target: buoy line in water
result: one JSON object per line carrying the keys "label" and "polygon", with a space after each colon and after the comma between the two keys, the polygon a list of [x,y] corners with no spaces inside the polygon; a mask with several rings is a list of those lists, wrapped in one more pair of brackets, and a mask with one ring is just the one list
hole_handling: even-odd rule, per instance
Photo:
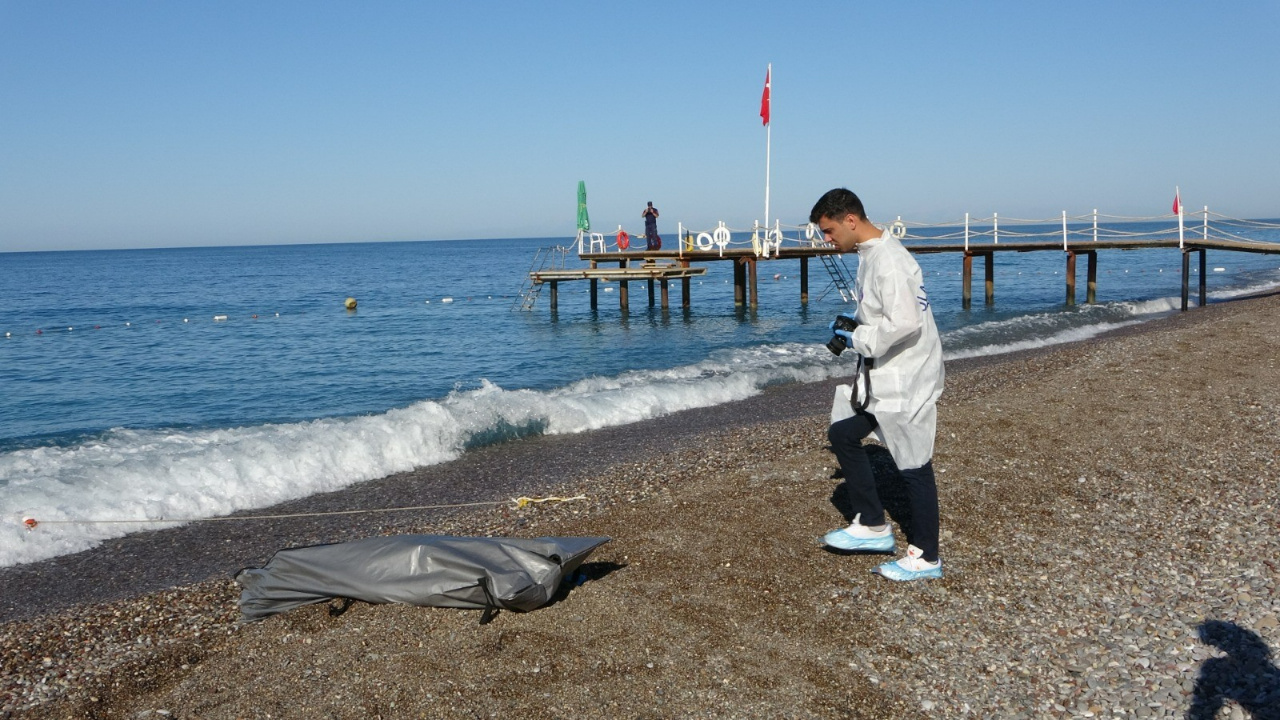
{"label": "buoy line in water", "polygon": [[523,496],[506,500],[383,508],[260,515],[226,516],[191,518],[125,519],[89,519],[39,520],[30,516],[24,516],[20,522],[29,532],[35,530],[41,525],[117,524],[222,522],[271,520],[380,513],[437,509],[453,509],[471,507],[494,506],[512,503],[518,510],[530,505],[551,502],[562,503],[588,499],[585,494],[570,497],[552,496],[538,498]]}
{"label": "buoy line in water", "polygon": [[[89,325],[71,325],[55,327],[42,327],[24,332],[9,330],[3,332],[2,339],[13,339],[26,336],[42,336],[47,334],[68,333],[90,329],[95,331],[169,324],[192,324],[193,320],[189,315],[180,320],[160,318],[153,322],[141,321],[127,321],[108,324],[96,323]],[[453,297],[449,296],[434,299],[430,298],[425,299],[424,304],[451,304],[457,302],[478,302],[488,300],[509,300],[519,296],[513,295],[488,295],[484,296]],[[274,312],[270,316],[253,313],[247,316],[234,316],[227,313],[218,313],[211,316],[211,321],[215,323],[233,323],[237,320],[254,320],[283,317],[281,312]],[[358,312],[354,297],[348,299],[339,305],[354,313]],[[315,311],[301,311],[292,315],[310,314]]]}

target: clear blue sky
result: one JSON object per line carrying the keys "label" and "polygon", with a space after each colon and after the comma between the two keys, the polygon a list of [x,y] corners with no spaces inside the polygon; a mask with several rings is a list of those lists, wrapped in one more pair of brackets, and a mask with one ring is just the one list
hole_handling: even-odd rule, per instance
{"label": "clear blue sky", "polygon": [[1092,212],[1145,216],[1168,213],[1176,184],[1186,205],[1240,217],[1280,216],[1280,2],[696,2],[181,2],[0,0],[0,251],[573,235],[578,180],[586,180],[593,226],[638,230],[645,200],[660,207],[664,234],[685,225],[746,227],[764,215],[765,134],[758,113],[766,65],[773,63],[772,217],[799,224],[819,194],[846,185],[863,196],[872,219],[949,220],[972,214],[1039,218]]}

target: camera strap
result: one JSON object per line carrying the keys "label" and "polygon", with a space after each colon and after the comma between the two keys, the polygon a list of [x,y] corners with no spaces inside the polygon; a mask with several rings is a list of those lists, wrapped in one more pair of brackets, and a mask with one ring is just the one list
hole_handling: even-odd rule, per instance
{"label": "camera strap", "polygon": [[871,383],[870,370],[874,365],[874,358],[867,358],[858,353],[855,370],[855,374],[850,401],[855,410],[862,411],[868,406],[871,392]]}

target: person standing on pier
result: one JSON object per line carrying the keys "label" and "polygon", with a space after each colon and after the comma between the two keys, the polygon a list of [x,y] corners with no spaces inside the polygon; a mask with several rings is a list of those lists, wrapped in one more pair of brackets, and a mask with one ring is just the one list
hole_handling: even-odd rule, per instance
{"label": "person standing on pier", "polygon": [[661,240],[657,231],[657,220],[659,213],[650,200],[642,213],[645,224],[646,250],[652,251],[661,249]]}
{"label": "person standing on pier", "polygon": [[883,564],[872,570],[894,581],[942,577],[938,553],[939,523],[938,496],[932,464],[936,427],[936,403],[942,392],[945,378],[941,345],[918,263],[888,228],[882,231],[868,220],[861,200],[852,192],[844,188],[828,191],[812,209],[809,220],[821,229],[825,240],[843,251],[858,253],[855,293],[859,303],[855,317],[844,316],[846,330],[832,323],[833,330],[866,366],[863,388],[855,377],[852,416],[832,424],[827,434],[843,473],[847,495],[855,515],[850,526],[826,533],[823,543],[837,549],[893,553],[896,545],[877,492],[875,479],[862,439],[874,432],[885,443],[905,481],[911,515],[908,551],[903,558]]}

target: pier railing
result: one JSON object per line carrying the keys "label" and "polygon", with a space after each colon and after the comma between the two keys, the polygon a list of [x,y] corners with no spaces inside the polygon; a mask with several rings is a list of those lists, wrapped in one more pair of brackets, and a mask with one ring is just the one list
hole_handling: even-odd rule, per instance
{"label": "pier railing", "polygon": [[[1200,211],[1148,216],[1126,216],[1101,213],[1096,209],[1091,213],[1069,216],[1065,210],[1057,217],[1027,219],[998,215],[975,217],[966,212],[963,218],[935,223],[913,222],[899,217],[889,225],[905,244],[962,244],[967,251],[970,244],[1032,243],[1057,244],[1066,249],[1073,243],[1120,241],[1131,243],[1178,238],[1180,246],[1189,240],[1280,244],[1275,241],[1258,238],[1259,232],[1280,230],[1280,222],[1234,218],[1210,211],[1207,206]],[[784,248],[811,248],[824,246],[822,234],[813,224],[790,225],[775,221],[772,227],[761,226],[758,222],[747,228],[730,227],[720,221],[715,228],[695,229],[679,223],[675,242],[677,254],[715,252],[722,256],[728,251],[750,249],[756,257],[769,258]],[[630,238],[637,237],[619,227],[614,233],[579,233],[577,239],[578,254],[637,251],[630,247]],[[664,241],[664,250],[671,249],[672,238]]]}
{"label": "pier railing", "polygon": [[1103,214],[1095,210],[1089,214],[1070,216],[1064,210],[1058,218],[1033,219],[1002,217],[994,213],[989,217],[971,217],[967,212],[962,222],[914,223],[898,218],[894,225],[901,239],[933,242],[963,242],[967,250],[969,243],[1032,242],[1061,244],[1065,249],[1074,242],[1143,241],[1164,240],[1176,237],[1182,243],[1189,239],[1246,242],[1276,242],[1257,238],[1259,231],[1280,230],[1280,222],[1239,219],[1212,212],[1207,207],[1193,213],[1138,217]]}

